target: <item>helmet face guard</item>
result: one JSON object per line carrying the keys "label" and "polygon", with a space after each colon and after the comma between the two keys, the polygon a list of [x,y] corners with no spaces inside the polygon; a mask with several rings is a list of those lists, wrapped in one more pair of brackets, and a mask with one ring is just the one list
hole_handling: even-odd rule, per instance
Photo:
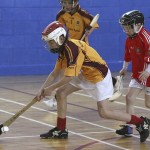
{"label": "helmet face guard", "polygon": [[[119,21],[120,24],[123,28],[128,26],[132,28],[133,30],[134,28],[134,32],[137,33],[140,31],[144,24],[144,18],[143,14],[139,11],[137,10],[132,10],[134,11],[130,11],[122,15]],[[140,29],[139,26],[139,22],[140,24]]]}
{"label": "helmet face guard", "polygon": [[71,12],[78,4],[78,0],[61,0],[60,3],[62,7],[63,10],[67,12]]}
{"label": "helmet face guard", "polygon": [[53,53],[58,53],[59,52],[59,48],[51,48],[49,43],[48,42],[48,41],[43,40],[44,48],[50,52]]}

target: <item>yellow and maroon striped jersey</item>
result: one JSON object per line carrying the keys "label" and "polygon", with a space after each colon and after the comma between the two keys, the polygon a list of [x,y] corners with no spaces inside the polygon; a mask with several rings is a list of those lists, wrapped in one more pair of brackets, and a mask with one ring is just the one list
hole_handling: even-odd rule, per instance
{"label": "yellow and maroon striped jersey", "polygon": [[86,80],[87,80],[93,83],[96,83],[103,80],[107,74],[108,70],[107,64],[106,63],[98,53],[94,49],[84,42],[80,40],[70,39],[68,39],[65,43],[65,44],[62,51],[57,60],[55,67],[57,69],[65,69],[65,71],[64,75],[67,76],[78,76],[80,72],[82,73]]}
{"label": "yellow and maroon striped jersey", "polygon": [[[76,39],[80,40],[82,37],[85,31],[85,29],[89,29],[90,28],[90,24],[93,18],[93,16],[86,11],[82,9],[81,9],[79,5],[77,5],[76,12],[73,14],[71,14],[62,10],[57,14],[56,19],[56,20],[60,22],[64,25],[65,25],[68,30],[70,38],[75,39]],[[95,28],[97,28],[100,26],[97,24],[95,24]]]}

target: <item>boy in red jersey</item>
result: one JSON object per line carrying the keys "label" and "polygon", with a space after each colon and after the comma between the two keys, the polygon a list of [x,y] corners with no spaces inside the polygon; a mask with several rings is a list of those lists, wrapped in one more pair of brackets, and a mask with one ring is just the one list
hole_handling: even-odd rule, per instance
{"label": "boy in red jersey", "polygon": [[[134,102],[141,91],[144,90],[145,94],[145,106],[149,108],[150,108],[150,34],[144,27],[144,17],[142,13],[140,11],[136,10],[132,10],[122,15],[119,22],[123,29],[123,30],[127,35],[128,36],[125,43],[124,62],[123,67],[120,72],[121,76],[125,74],[127,70],[129,62],[132,62],[132,74],[131,76],[132,78],[130,82],[128,92],[126,96],[126,109],[127,113],[132,114],[134,114]],[[127,122],[128,123],[121,128],[122,129],[116,130],[116,133],[120,135],[129,136],[133,133],[132,126]]]}
{"label": "boy in red jersey", "polygon": [[[90,24],[94,17],[90,13],[85,10],[82,9],[79,4],[79,0],[60,0],[60,5],[61,3],[62,8],[58,13],[56,16],[56,20],[62,23],[67,28],[70,38],[79,40],[83,37],[84,33],[86,35],[84,39],[82,40],[89,44],[88,41],[88,37],[92,31],[98,28],[99,26],[97,22],[92,30]],[[119,88],[120,76],[116,76],[118,77],[112,77],[113,84],[115,89],[115,91],[116,93]],[[58,104],[57,103],[55,99],[56,98],[52,98],[52,99],[45,101],[43,101],[47,106],[56,108],[54,107]]]}
{"label": "boy in red jersey", "polygon": [[[56,93],[57,105],[57,126],[46,133],[40,135],[40,137],[45,139],[52,138],[68,138],[68,131],[66,128],[67,99],[67,96],[72,93],[77,91],[82,90],[86,91],[97,103],[97,107],[99,115],[104,118],[117,120],[120,121],[124,121],[129,122],[135,125],[140,134],[140,141],[143,142],[148,138],[149,134],[149,119],[145,117],[138,117],[134,115],[131,115],[127,113],[115,111],[110,109],[108,105],[109,105],[108,100],[113,94],[113,90],[112,79],[110,71],[106,63],[98,53],[91,47],[83,41],[69,38],[67,32],[62,24],[58,21],[54,21],[46,27],[42,33],[42,38],[46,43],[51,53],[58,53],[58,58],[55,67],[46,80],[39,91],[36,97],[40,101],[43,97],[51,95],[53,91],[57,89]],[[64,70],[64,74],[63,78],[53,83],[50,82],[56,79],[62,70]]]}

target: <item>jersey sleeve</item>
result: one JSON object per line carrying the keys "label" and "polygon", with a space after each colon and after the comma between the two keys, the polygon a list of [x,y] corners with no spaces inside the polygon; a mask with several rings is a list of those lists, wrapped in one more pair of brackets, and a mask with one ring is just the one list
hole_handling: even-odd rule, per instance
{"label": "jersey sleeve", "polygon": [[144,61],[147,63],[150,63],[150,33],[149,33],[145,30],[143,30],[140,35],[139,35],[144,45],[145,53]]}
{"label": "jersey sleeve", "polygon": [[66,59],[64,59],[58,58],[55,65],[55,69],[61,70],[62,69],[66,68],[67,64],[66,66]]}
{"label": "jersey sleeve", "polygon": [[[85,27],[86,27],[86,29],[90,29],[91,27],[90,24],[93,19],[94,18],[93,15],[92,18],[88,17],[88,15],[83,17],[84,23],[85,23]],[[95,24],[93,28],[97,29],[99,27],[98,23]],[[90,15],[90,14],[89,14]]]}
{"label": "jersey sleeve", "polygon": [[[86,29],[90,29],[91,28],[90,25],[91,21],[93,20],[94,16],[89,13],[89,12],[85,10],[80,8],[80,10],[78,11],[81,16],[82,16],[85,26]],[[97,22],[94,26],[94,28],[98,28],[99,26]]]}
{"label": "jersey sleeve", "polygon": [[131,57],[129,52],[128,41],[126,40],[124,54],[124,58],[125,62],[130,62],[131,61]]}
{"label": "jersey sleeve", "polygon": [[61,10],[61,12],[60,10],[56,16],[56,21],[58,21],[64,25],[65,25],[65,21],[64,21],[63,17],[62,17],[65,12],[66,11]]}

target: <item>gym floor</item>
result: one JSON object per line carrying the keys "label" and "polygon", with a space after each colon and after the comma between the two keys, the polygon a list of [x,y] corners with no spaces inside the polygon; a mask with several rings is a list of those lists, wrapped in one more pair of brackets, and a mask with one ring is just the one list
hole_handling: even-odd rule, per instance
{"label": "gym floor", "polygon": [[[122,137],[115,134],[115,130],[120,128],[119,125],[125,124],[122,122],[111,120],[107,120],[99,117],[97,111],[96,102],[90,98],[87,94],[82,91],[71,94],[68,98],[67,125],[69,131],[69,135],[68,139],[40,139],[39,134],[46,132],[55,126],[57,116],[56,112],[56,108],[50,108],[46,106],[43,102],[38,102],[35,104],[24,113],[14,122],[9,127],[10,131],[1,135],[0,136],[0,150],[150,150],[150,139],[149,137],[145,143],[140,143],[139,134],[134,128],[134,135],[129,138]],[[4,122],[30,102],[34,97],[47,77],[48,76],[14,76],[10,77],[0,77],[0,110],[1,118],[0,125]],[[125,97],[130,79],[130,72],[124,77],[123,82],[124,87],[123,90],[123,96],[118,99],[114,102],[110,102],[111,108],[118,110],[125,111]],[[144,106],[144,97],[142,92],[137,99],[135,103],[135,114],[139,116],[144,116],[149,117],[150,110]],[[113,76],[117,75],[113,72]]]}

